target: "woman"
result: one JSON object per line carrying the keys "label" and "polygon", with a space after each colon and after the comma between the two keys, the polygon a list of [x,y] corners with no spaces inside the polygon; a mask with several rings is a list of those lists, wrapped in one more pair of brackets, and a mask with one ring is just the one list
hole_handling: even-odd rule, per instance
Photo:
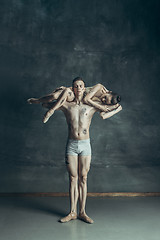
{"label": "woman", "polygon": [[[107,90],[102,84],[97,84],[94,86],[85,88],[85,92],[83,101],[87,104],[97,108],[99,110],[103,112],[106,112],[111,111],[119,107],[118,101],[119,103],[121,99],[119,95],[115,94],[111,91]],[[44,96],[40,98],[31,98],[27,100],[29,104],[33,104],[33,103],[37,104],[42,103],[42,106],[45,107],[49,108],[49,109],[44,116],[43,121],[45,124],[54,113],[54,111],[61,107],[67,100],[67,102],[71,102],[73,101],[75,97],[73,92],[72,87],[67,87],[61,86],[48,95]],[[55,101],[56,99],[56,102],[52,102]]]}

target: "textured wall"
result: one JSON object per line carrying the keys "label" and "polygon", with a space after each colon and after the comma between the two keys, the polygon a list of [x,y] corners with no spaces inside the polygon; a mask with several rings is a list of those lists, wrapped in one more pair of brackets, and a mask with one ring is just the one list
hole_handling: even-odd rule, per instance
{"label": "textured wall", "polygon": [[118,0],[76,0],[0,0],[0,79],[1,83],[0,92],[1,103],[0,136],[1,145],[0,160],[0,192],[28,192],[35,191],[52,192],[68,191],[68,176],[64,162],[64,152],[67,135],[67,127],[63,113],[58,110],[46,125],[42,123],[42,118],[45,111],[40,105],[26,105],[26,99],[30,97],[37,97],[47,94],[60,85],[70,86],[73,78],[80,76],[86,81],[86,85],[91,86],[100,82],[110,89],[119,93],[122,97],[123,111],[109,119],[103,121],[97,113],[93,119],[90,130],[92,143],[93,153],[91,170],[89,174],[89,191],[96,192],[119,191],[160,191],[160,150],[159,146],[160,134],[160,119],[159,106],[160,102],[159,91],[160,86],[159,79],[160,48],[159,19],[160,4],[158,0]]}

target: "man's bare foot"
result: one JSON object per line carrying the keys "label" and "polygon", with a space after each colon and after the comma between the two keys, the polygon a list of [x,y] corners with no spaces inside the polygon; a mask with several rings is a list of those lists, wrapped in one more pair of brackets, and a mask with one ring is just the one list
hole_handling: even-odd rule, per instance
{"label": "man's bare foot", "polygon": [[61,219],[60,220],[61,223],[63,223],[73,220],[77,219],[77,214],[73,212],[73,213],[68,214],[67,216]]}
{"label": "man's bare foot", "polygon": [[89,217],[88,217],[86,213],[81,213],[83,214],[79,214],[79,216],[78,216],[80,220],[84,221],[84,222],[92,224],[94,221]]}
{"label": "man's bare foot", "polygon": [[38,99],[34,98],[31,98],[26,101],[30,104],[36,103],[39,103]]}

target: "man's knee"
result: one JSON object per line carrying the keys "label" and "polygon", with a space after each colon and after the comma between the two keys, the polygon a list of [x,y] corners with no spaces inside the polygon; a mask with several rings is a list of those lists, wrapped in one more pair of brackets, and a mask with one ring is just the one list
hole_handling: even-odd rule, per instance
{"label": "man's knee", "polygon": [[87,181],[87,174],[83,174],[85,175],[79,176],[79,183],[85,184]]}
{"label": "man's knee", "polygon": [[77,176],[72,176],[71,174],[70,179],[70,180],[72,183],[77,182],[78,178]]}

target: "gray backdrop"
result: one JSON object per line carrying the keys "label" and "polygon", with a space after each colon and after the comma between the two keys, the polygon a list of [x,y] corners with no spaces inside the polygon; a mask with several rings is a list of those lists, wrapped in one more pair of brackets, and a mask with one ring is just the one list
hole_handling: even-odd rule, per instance
{"label": "gray backdrop", "polygon": [[64,161],[64,154],[67,135],[67,126],[63,112],[57,111],[47,124],[42,124],[42,118],[45,111],[40,105],[28,105],[25,100],[30,97],[39,97],[49,93],[58,86],[70,86],[73,78],[80,76],[86,81],[86,85],[90,86],[101,83],[109,89],[119,93],[122,97],[122,111],[108,120],[102,120],[97,113],[93,118],[90,131],[93,152],[91,168],[88,179],[88,191],[92,192],[125,191],[142,192],[146,191],[153,192],[160,191],[160,150],[159,146],[160,122],[160,115],[159,108],[160,100],[159,89],[160,85],[159,80],[160,46],[159,21],[160,2],[155,0],[75,0],[0,0],[0,63],[1,97],[0,138],[1,143],[0,162],[0,192],[68,192],[68,176]]}

